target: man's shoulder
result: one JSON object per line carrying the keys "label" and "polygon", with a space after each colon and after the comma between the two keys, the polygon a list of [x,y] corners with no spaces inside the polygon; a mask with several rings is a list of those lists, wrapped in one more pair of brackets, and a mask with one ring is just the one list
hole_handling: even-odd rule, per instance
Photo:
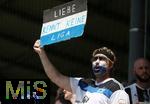
{"label": "man's shoulder", "polygon": [[124,88],[120,82],[113,78],[111,78],[111,79],[105,82],[104,84],[100,85],[100,87],[104,87],[111,90],[112,92],[116,92],[115,91],[124,89]]}
{"label": "man's shoulder", "polygon": [[[125,87],[126,94],[127,92],[130,96],[131,94],[131,93],[135,92],[136,86],[136,84],[134,83],[132,84],[131,84]],[[133,90],[134,88],[134,92]]]}
{"label": "man's shoulder", "polygon": [[136,87],[136,83],[132,83],[134,84],[131,84],[125,87],[125,90],[135,88]]}

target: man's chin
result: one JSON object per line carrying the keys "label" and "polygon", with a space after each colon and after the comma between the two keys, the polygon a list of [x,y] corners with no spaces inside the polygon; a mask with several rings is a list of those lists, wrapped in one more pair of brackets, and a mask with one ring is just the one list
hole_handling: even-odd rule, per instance
{"label": "man's chin", "polygon": [[94,73],[94,74],[96,78],[100,78],[104,76],[106,74],[104,73],[96,72],[98,73]]}
{"label": "man's chin", "polygon": [[140,82],[146,83],[150,81],[150,77],[148,78],[142,78],[138,76],[137,77]]}

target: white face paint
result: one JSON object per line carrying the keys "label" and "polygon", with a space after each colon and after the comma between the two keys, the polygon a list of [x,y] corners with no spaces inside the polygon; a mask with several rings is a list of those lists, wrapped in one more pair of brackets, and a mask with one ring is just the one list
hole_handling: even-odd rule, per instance
{"label": "white face paint", "polygon": [[109,65],[108,60],[108,59],[105,55],[101,54],[98,54],[94,56],[92,62],[92,68],[95,75],[103,76],[107,71],[108,67],[108,63]]}
{"label": "white face paint", "polygon": [[105,67],[106,69],[108,66],[107,61],[107,57],[105,55],[101,54],[98,54],[94,56],[97,57],[103,57],[101,59],[99,58],[95,58],[97,59],[92,61],[92,66],[93,68],[97,68],[101,66]]}
{"label": "white face paint", "polygon": [[103,67],[107,68],[108,65],[107,65],[106,61],[101,60],[97,59],[97,60],[92,62],[92,66],[95,67],[103,66]]}

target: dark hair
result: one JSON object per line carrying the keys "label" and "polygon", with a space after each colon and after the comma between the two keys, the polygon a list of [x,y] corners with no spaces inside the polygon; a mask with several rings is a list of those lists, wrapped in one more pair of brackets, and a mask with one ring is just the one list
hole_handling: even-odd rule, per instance
{"label": "dark hair", "polygon": [[116,57],[114,53],[111,49],[109,49],[106,47],[102,47],[94,50],[92,55],[93,57],[97,54],[104,54],[104,55],[108,57],[106,58],[108,58],[114,63],[116,61]]}

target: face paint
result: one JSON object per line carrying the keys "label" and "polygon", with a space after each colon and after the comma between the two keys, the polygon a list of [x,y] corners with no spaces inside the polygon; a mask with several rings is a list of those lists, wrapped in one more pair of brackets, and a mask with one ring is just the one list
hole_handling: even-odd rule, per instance
{"label": "face paint", "polygon": [[93,72],[96,76],[98,74],[102,76],[103,75],[105,74],[107,69],[106,69],[108,66],[106,62],[107,61],[101,60],[97,59],[99,60],[93,61],[92,66]]}

